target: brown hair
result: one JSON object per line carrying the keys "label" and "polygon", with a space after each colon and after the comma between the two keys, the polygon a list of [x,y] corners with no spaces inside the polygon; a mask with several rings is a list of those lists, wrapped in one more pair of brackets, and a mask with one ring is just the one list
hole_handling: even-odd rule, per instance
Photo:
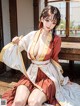
{"label": "brown hair", "polygon": [[42,16],[43,18],[43,19],[49,16],[50,14],[48,13],[54,14],[53,20],[56,20],[57,21],[56,25],[53,29],[52,32],[52,36],[54,36],[55,31],[56,27],[60,24],[61,17],[60,12],[58,8],[50,5],[49,5],[45,7],[42,12],[40,17],[39,28],[39,29],[43,27],[43,23],[41,21]]}
{"label": "brown hair", "polygon": [[[58,8],[50,5],[48,6],[46,6],[43,10],[41,14],[40,19],[41,20],[42,16],[44,18],[45,18],[49,16],[49,10],[51,14],[55,14],[54,15],[53,19],[57,20],[57,22],[56,26],[58,26],[60,24],[61,16],[59,11]],[[39,26],[40,24],[39,28],[42,28],[43,26],[41,22],[41,21],[40,21]]]}

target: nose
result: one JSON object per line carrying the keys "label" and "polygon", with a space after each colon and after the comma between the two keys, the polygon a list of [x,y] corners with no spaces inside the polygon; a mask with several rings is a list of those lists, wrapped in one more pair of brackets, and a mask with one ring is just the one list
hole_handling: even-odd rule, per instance
{"label": "nose", "polygon": [[48,23],[48,27],[51,27],[52,26],[52,22],[50,20]]}

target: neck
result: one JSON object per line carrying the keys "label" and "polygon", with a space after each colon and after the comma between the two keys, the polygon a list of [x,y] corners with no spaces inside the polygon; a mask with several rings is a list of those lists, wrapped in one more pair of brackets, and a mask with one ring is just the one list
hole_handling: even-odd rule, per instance
{"label": "neck", "polygon": [[51,31],[47,31],[43,29],[42,29],[41,33],[43,34],[41,35],[47,36],[50,32]]}

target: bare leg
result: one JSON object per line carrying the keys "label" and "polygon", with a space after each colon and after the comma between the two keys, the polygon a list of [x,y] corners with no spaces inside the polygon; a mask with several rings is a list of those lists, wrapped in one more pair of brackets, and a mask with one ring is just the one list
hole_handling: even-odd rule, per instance
{"label": "bare leg", "polygon": [[29,97],[28,101],[28,105],[31,106],[42,106],[42,102],[43,104],[47,99],[46,100],[46,95],[38,89],[37,88],[33,90]]}
{"label": "bare leg", "polygon": [[14,106],[25,106],[26,104],[26,102],[30,93],[29,89],[24,85],[20,85],[19,87],[18,85],[18,89],[17,87],[16,93],[13,104],[11,105]]}

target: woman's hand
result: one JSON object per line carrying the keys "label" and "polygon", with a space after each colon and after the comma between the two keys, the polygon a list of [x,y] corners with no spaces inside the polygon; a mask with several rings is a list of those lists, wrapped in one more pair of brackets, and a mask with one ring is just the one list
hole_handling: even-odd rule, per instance
{"label": "woman's hand", "polygon": [[72,84],[72,83],[69,79],[68,84]]}
{"label": "woman's hand", "polygon": [[19,42],[23,36],[22,35],[19,37],[17,36],[12,39],[12,41],[13,43],[18,45],[19,43]]}

